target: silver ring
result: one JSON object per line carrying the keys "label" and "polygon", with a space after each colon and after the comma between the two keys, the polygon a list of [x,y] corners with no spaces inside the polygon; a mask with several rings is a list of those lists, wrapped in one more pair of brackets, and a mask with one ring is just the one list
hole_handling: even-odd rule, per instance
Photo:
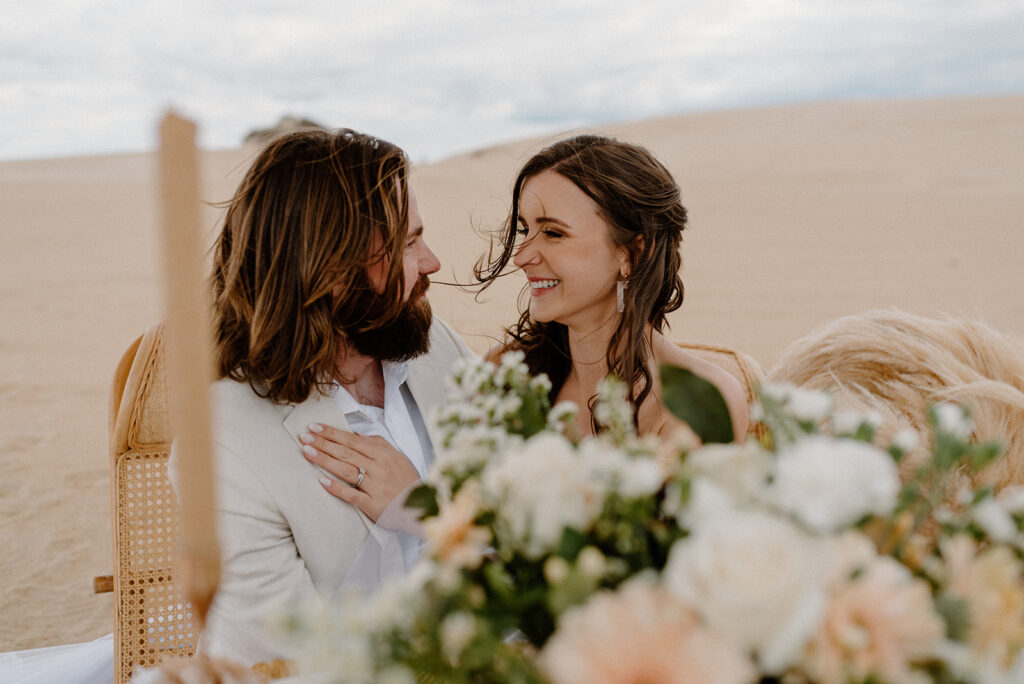
{"label": "silver ring", "polygon": [[366,473],[365,469],[360,467],[359,470],[358,477],[356,481],[352,486],[358,490],[364,479]]}

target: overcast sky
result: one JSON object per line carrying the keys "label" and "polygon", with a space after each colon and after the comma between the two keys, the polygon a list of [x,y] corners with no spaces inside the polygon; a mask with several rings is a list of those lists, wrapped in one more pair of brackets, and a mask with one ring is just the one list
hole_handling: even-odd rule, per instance
{"label": "overcast sky", "polygon": [[1024,0],[572,0],[374,0],[362,3],[349,0],[40,0],[0,0],[0,160],[153,149],[158,116],[170,105],[198,121],[203,147],[236,147],[250,130],[272,125],[284,114],[306,116],[331,127],[350,126],[388,138],[404,147],[415,161],[430,160],[485,145],[576,126],[694,111],[833,99],[1024,94]]}

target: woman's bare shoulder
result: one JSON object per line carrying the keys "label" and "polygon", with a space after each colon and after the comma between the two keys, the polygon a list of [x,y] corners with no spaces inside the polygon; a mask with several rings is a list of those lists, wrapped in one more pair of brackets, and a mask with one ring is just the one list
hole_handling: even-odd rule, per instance
{"label": "woman's bare shoulder", "polygon": [[510,351],[509,347],[503,344],[498,344],[491,347],[484,356],[484,360],[497,364],[499,363],[502,357],[506,352]]}

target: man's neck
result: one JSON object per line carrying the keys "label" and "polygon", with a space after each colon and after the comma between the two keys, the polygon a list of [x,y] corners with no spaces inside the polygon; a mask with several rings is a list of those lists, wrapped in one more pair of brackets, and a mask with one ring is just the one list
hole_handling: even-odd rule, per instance
{"label": "man's neck", "polygon": [[360,354],[352,349],[343,349],[338,356],[336,376],[338,382],[358,403],[383,408],[385,395],[385,385],[382,366],[379,360]]}

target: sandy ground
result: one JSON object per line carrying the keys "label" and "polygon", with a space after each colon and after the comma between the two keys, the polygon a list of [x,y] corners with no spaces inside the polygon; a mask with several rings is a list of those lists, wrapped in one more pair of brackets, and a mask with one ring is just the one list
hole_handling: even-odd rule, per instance
{"label": "sandy ground", "polygon": [[[979,316],[1004,332],[1024,337],[1024,278],[1019,263],[1024,247],[1024,97],[930,101],[846,102],[681,116],[599,129],[648,146],[676,174],[692,219],[684,244],[686,303],[671,319],[673,337],[742,348],[768,368],[786,345],[825,321],[871,308],[894,306],[924,315],[945,311]],[[163,315],[153,156],[144,154],[0,163],[0,609],[0,652],[91,639],[112,630],[112,595],[92,595],[91,577],[112,571],[106,435],[108,385],[119,356],[133,338]],[[480,299],[439,282],[468,279],[471,265],[488,244],[477,232],[497,227],[506,213],[511,181],[520,164],[552,137],[495,147],[419,168],[413,175],[430,243],[445,265],[430,295],[435,307],[481,352],[512,319],[521,279],[513,275]],[[204,198],[226,199],[253,153],[252,149],[203,153]],[[203,216],[212,236],[219,211],[210,207]]]}

